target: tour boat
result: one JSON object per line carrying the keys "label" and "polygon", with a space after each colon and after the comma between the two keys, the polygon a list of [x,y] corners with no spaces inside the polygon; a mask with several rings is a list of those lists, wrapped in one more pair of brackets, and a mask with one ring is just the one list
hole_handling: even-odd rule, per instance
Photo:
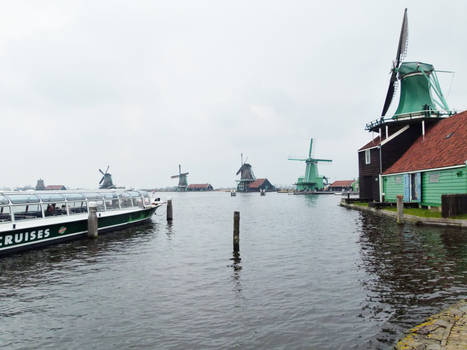
{"label": "tour boat", "polygon": [[67,240],[85,236],[88,230],[88,207],[91,202],[97,207],[98,233],[122,228],[126,226],[138,224],[150,220],[156,209],[164,204],[159,199],[152,201],[148,192],[129,190],[116,190],[99,190],[27,191],[0,192],[0,255],[22,250],[61,242]]}

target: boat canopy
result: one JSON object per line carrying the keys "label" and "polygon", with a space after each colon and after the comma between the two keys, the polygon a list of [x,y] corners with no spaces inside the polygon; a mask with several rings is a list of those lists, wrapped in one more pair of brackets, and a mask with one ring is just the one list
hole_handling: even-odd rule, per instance
{"label": "boat canopy", "polygon": [[62,191],[58,192],[48,191],[37,191],[28,193],[22,192],[0,192],[0,204],[11,204],[40,203],[69,201],[90,200],[115,199],[122,198],[137,198],[141,197],[149,198],[149,193],[146,191],[117,191],[73,191]]}
{"label": "boat canopy", "polygon": [[144,207],[150,205],[150,197],[147,191],[105,190],[90,191],[82,190],[67,190],[65,191],[28,191],[22,192],[18,191],[4,192],[0,192],[0,222],[6,222],[31,219],[42,218],[49,216],[66,215],[78,214],[87,212],[87,208],[90,201],[97,202],[97,211],[107,211],[135,207]]}
{"label": "boat canopy", "polygon": [[4,196],[0,194],[0,204],[9,204],[9,203],[8,199]]}
{"label": "boat canopy", "polygon": [[37,196],[32,194],[8,194],[4,196],[6,197],[10,200],[12,204],[35,203],[39,203],[41,199]]}

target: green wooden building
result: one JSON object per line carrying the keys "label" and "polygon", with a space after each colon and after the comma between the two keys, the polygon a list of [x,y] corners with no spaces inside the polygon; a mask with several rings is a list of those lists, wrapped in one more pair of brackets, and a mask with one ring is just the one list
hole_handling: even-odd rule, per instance
{"label": "green wooden building", "polygon": [[467,194],[467,111],[460,113],[440,121],[429,129],[424,136],[420,136],[408,150],[389,168],[383,173],[381,183],[384,202],[396,202],[396,195],[403,195],[405,202],[416,202],[422,206],[435,207],[441,206],[441,194]]}

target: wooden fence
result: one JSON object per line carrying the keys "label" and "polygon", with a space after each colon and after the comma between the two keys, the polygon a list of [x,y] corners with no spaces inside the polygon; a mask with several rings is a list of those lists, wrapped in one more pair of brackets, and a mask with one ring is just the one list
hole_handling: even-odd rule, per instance
{"label": "wooden fence", "polygon": [[446,218],[449,217],[467,214],[467,194],[451,194],[447,195],[441,195],[442,209],[442,217]]}

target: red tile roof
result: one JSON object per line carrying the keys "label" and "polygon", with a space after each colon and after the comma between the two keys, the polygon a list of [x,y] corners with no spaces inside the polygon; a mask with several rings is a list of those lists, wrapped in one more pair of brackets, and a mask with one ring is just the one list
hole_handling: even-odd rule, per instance
{"label": "red tile roof", "polygon": [[65,189],[65,186],[61,185],[49,185],[45,187],[45,190],[61,190]]}
{"label": "red tile roof", "polygon": [[256,179],[254,182],[250,183],[248,187],[251,188],[258,188],[264,183],[266,179],[264,178],[260,179]]}
{"label": "red tile roof", "polygon": [[189,184],[188,187],[190,189],[202,189],[209,188],[209,186],[213,187],[209,184]]}
{"label": "red tile roof", "polygon": [[340,180],[336,181],[331,184],[330,183],[330,187],[350,187],[354,182],[354,180]]}
{"label": "red tile roof", "polygon": [[387,174],[439,168],[465,164],[467,157],[467,111],[463,112],[442,120],[436,124],[426,133],[424,139],[421,135],[408,150],[388,169],[383,174]]}
{"label": "red tile roof", "polygon": [[[371,148],[378,146],[380,143],[380,139],[379,134],[378,136],[368,143],[359,149],[358,151],[360,151]],[[385,137],[385,135],[384,134],[381,141],[384,141]]]}

